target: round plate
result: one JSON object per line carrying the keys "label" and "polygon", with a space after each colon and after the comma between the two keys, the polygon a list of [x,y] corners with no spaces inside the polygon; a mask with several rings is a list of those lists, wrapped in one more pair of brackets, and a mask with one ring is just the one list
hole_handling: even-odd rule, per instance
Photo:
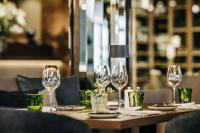
{"label": "round plate", "polygon": [[148,109],[157,110],[164,111],[168,111],[173,110],[177,108],[177,106],[167,105],[151,105],[153,106],[148,106]]}
{"label": "round plate", "polygon": [[177,106],[181,106],[186,107],[191,106],[195,104],[195,102],[191,102],[189,103],[178,103],[174,104]]}
{"label": "round plate", "polygon": [[113,113],[107,112],[104,113],[103,111],[102,113],[100,112],[94,113],[96,112],[91,112],[87,114],[90,118],[94,118],[99,119],[101,118],[102,119],[115,118],[119,116],[120,115],[122,114],[118,112]]}
{"label": "round plate", "polygon": [[135,107],[131,107],[127,108],[130,109],[134,111],[138,110],[142,108],[142,106],[139,106]]}
{"label": "round plate", "polygon": [[69,105],[65,106],[58,106],[57,105],[56,110],[61,111],[75,111],[82,110],[86,108],[86,106],[74,105]]}

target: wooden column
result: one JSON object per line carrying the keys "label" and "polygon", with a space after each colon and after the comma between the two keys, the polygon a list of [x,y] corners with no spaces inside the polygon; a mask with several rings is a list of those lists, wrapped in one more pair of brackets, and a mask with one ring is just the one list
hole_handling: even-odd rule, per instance
{"label": "wooden column", "polygon": [[[173,7],[169,5],[170,0],[169,2],[168,0],[168,12],[167,17],[168,23],[167,27],[168,29],[168,33],[172,38],[174,31],[174,29],[173,31],[174,27],[173,25],[174,21],[174,18]],[[173,64],[174,62],[174,60],[167,60],[167,64],[168,66]]]}
{"label": "wooden column", "polygon": [[193,43],[192,26],[193,28],[192,24],[193,20],[192,19],[192,0],[186,0],[186,46],[187,56],[186,54],[187,59],[186,70],[188,73],[192,73],[192,51]]}
{"label": "wooden column", "polygon": [[136,48],[137,50],[136,39],[136,2],[137,1],[133,0],[131,2],[131,14],[130,12],[131,16],[131,42],[130,57],[130,80],[132,88],[136,88],[137,84],[137,52]]}
{"label": "wooden column", "polygon": [[[148,53],[149,59],[148,61],[149,69],[153,69],[154,67],[154,18],[153,11],[149,11],[151,12],[148,12],[148,26],[149,24],[148,29],[148,38],[149,46],[148,50],[149,48]],[[153,0],[150,1],[153,6]]]}
{"label": "wooden column", "polygon": [[74,37],[73,38],[74,46],[72,50],[73,50],[73,54],[74,60],[73,69],[72,67],[73,71],[73,74],[79,74],[79,63],[80,49],[79,40],[80,42],[79,31],[80,28],[79,23],[79,0],[73,0],[74,3],[73,4],[74,8],[73,6],[74,18],[74,27],[70,27],[73,28],[74,33],[73,34]]}

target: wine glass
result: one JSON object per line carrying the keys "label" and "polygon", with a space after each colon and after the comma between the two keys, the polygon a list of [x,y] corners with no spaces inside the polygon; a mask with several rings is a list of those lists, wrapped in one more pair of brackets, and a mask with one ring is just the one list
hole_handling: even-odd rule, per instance
{"label": "wine glass", "polygon": [[168,83],[173,89],[173,101],[171,101],[175,104],[176,103],[175,98],[175,94],[176,86],[180,83],[182,79],[182,75],[180,67],[181,66],[171,65],[168,67],[167,75],[167,79]]}
{"label": "wine glass", "polygon": [[108,66],[106,65],[99,65],[97,68],[95,75],[96,79],[96,81],[102,85],[104,87],[106,87],[110,82],[110,71]]}
{"label": "wine glass", "polygon": [[119,93],[118,102],[118,108],[120,111],[121,107],[120,105],[121,97],[121,90],[125,87],[128,82],[128,76],[127,71],[125,65],[123,65],[119,63],[120,64],[114,65],[114,66],[112,70],[111,78],[111,82],[113,86],[117,89]]}
{"label": "wine glass", "polygon": [[50,111],[52,111],[52,97],[55,90],[60,84],[60,73],[58,67],[55,65],[46,65],[43,70],[42,79],[42,83],[45,88],[49,91],[50,101]]}

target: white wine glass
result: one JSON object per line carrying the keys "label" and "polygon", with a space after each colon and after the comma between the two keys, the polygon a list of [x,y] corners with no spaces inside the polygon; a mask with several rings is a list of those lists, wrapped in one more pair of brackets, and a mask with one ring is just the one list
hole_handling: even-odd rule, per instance
{"label": "white wine glass", "polygon": [[50,101],[50,111],[52,111],[52,98],[53,94],[56,89],[60,84],[60,75],[59,68],[55,65],[46,65],[43,70],[42,79],[42,83],[45,88],[49,91]]}
{"label": "white wine glass", "polygon": [[121,103],[120,105],[121,97],[121,92],[124,87],[125,87],[128,82],[128,76],[127,71],[125,65],[123,65],[119,63],[119,64],[113,66],[111,77],[111,82],[113,86],[117,89],[119,93],[118,100],[118,108],[120,111],[121,107]]}
{"label": "white wine glass", "polygon": [[182,78],[182,75],[180,66],[172,65],[171,64],[168,68],[167,75],[167,79],[168,83],[173,89],[173,98],[172,102],[175,104],[176,103],[175,98],[175,92],[177,85],[181,82]]}
{"label": "white wine glass", "polygon": [[106,65],[99,65],[96,70],[95,74],[95,78],[98,83],[99,83],[104,87],[108,86],[110,82],[110,71],[108,66]]}

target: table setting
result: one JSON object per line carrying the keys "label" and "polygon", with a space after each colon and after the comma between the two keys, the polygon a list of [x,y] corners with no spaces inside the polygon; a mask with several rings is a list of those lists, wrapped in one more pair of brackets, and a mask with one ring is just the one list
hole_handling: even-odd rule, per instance
{"label": "table setting", "polygon": [[[42,106],[42,95],[40,94],[27,95],[28,103],[26,110],[32,111],[53,112],[51,113],[64,112],[74,112],[82,114],[88,119],[119,119],[125,116],[134,117],[145,117],[158,115],[167,113],[171,111],[172,112],[178,110],[200,110],[200,104],[196,104],[191,100],[192,88],[178,88],[179,103],[176,103],[174,94],[176,87],[181,81],[182,76],[181,74],[180,67],[176,66],[169,66],[167,74],[167,80],[169,84],[173,89],[173,96],[172,103],[154,104],[146,106],[143,102],[145,97],[144,92],[140,87],[133,89],[130,87],[124,90],[124,99],[121,99],[121,93],[122,89],[127,85],[128,79],[127,71],[125,66],[120,63],[113,67],[112,73],[111,74],[108,65],[102,65],[98,66],[95,75],[95,82],[92,89],[84,90],[80,90],[79,94],[80,96],[80,105],[52,105],[51,96],[60,83],[60,74],[58,69],[54,66],[45,66],[43,71],[43,75],[42,82],[44,87],[49,91],[50,97],[50,106]],[[113,89],[110,87],[106,87],[111,83],[118,91],[118,101],[108,101],[108,94],[113,92]]]}

